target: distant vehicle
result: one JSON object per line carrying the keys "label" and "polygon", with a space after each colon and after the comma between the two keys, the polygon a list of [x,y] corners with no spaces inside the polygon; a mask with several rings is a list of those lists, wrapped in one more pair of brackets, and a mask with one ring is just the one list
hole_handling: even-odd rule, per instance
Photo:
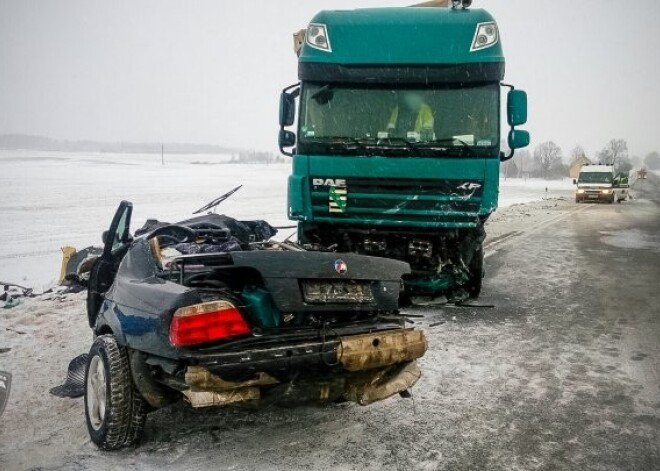
{"label": "distant vehicle", "polygon": [[599,202],[614,203],[615,199],[626,199],[627,195],[627,186],[625,189],[625,194],[621,192],[623,188],[615,188],[615,180],[614,167],[611,165],[584,165],[579,171],[578,178],[573,181],[577,186],[575,195],[576,203],[587,201]]}
{"label": "distant vehicle", "polygon": [[629,176],[628,172],[621,172],[614,177],[613,184],[613,189],[615,196],[616,202],[620,203],[628,198],[629,186]]}
{"label": "distant vehicle", "polygon": [[206,214],[173,225],[151,220],[132,237],[129,230],[133,204],[121,202],[108,231],[103,234],[104,248],[92,268],[88,286],[87,310],[95,339],[88,356],[84,391],[86,420],[91,440],[102,449],[111,450],[136,443],[143,432],[147,411],[183,398],[194,407],[281,402],[355,402],[363,406],[397,394],[406,398],[421,374],[414,360],[422,356],[428,347],[422,331],[406,327],[406,318],[397,311],[402,275],[411,272],[407,263],[369,256],[304,251],[296,244],[268,240],[277,231],[264,221],[240,221],[220,214]]}

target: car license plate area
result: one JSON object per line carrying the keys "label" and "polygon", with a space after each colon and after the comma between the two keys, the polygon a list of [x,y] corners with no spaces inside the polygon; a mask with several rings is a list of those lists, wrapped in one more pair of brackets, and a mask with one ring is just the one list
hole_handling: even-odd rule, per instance
{"label": "car license plate area", "polygon": [[371,282],[367,281],[349,280],[302,280],[301,285],[304,301],[311,304],[316,304],[339,303],[346,304],[350,303],[367,304],[374,301]]}
{"label": "car license plate area", "polygon": [[588,198],[591,199],[596,199],[600,196],[597,194],[588,194]]}

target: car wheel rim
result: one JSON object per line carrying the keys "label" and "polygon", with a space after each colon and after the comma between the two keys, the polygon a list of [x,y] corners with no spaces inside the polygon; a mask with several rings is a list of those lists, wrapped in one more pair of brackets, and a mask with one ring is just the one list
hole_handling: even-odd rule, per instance
{"label": "car wheel rim", "polygon": [[105,416],[106,406],[106,379],[104,363],[99,355],[95,355],[90,362],[86,387],[88,415],[90,423],[94,430],[99,430],[103,424]]}

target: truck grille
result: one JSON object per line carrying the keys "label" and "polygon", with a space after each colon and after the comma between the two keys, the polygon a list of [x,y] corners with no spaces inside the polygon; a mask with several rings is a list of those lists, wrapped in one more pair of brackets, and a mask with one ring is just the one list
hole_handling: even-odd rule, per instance
{"label": "truck grille", "polygon": [[[328,186],[311,184],[311,190],[314,219],[320,222],[360,222],[373,225],[426,225],[438,227],[473,227],[477,224],[483,189],[483,181],[467,181],[463,180],[350,178],[346,180],[344,186]],[[324,179],[311,179],[319,182]]]}

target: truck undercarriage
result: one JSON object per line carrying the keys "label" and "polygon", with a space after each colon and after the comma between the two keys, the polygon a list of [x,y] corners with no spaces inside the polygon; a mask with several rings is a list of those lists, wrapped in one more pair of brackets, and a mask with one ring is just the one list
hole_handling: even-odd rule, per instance
{"label": "truck undercarriage", "polygon": [[466,295],[473,297],[479,296],[483,274],[483,243],[486,234],[482,222],[477,227],[462,229],[419,229],[380,227],[376,228],[358,225],[324,224],[300,224],[300,240],[304,247],[317,250],[331,250],[339,252],[348,252],[390,258],[407,262],[411,267],[411,273],[403,276],[406,290],[409,295],[427,295],[448,294],[449,298],[459,300]]}

